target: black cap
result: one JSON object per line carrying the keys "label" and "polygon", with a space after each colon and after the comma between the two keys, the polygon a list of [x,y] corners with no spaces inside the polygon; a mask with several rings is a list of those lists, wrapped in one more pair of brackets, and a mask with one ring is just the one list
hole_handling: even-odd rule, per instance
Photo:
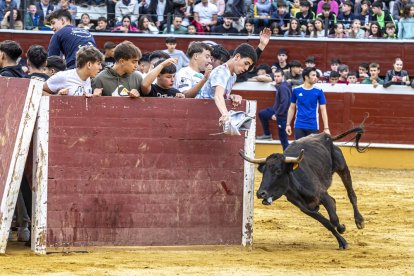
{"label": "black cap", "polygon": [[283,55],[281,54],[287,55],[287,50],[283,48],[280,48],[278,51],[278,55]]}

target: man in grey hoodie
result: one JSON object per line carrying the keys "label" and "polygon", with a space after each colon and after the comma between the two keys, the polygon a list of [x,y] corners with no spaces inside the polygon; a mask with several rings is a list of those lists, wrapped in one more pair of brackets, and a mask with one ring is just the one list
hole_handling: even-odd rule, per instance
{"label": "man in grey hoodie", "polygon": [[120,96],[139,97],[142,81],[143,79],[141,73],[137,71],[139,59],[142,57],[141,50],[132,43],[128,41],[124,41],[115,47],[114,56],[115,62],[113,66],[104,68],[92,81],[92,87],[94,92],[94,96]]}

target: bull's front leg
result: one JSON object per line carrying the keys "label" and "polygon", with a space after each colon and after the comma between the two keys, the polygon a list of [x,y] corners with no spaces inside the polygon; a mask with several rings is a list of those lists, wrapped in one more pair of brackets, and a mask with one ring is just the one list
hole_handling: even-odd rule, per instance
{"label": "bull's front leg", "polygon": [[347,241],[340,235],[330,221],[321,214],[319,212],[310,210],[299,200],[294,198],[288,197],[287,198],[290,202],[296,206],[303,212],[309,216],[315,219],[321,223],[323,225],[335,236],[337,240],[339,245],[339,249],[347,249],[348,247]]}

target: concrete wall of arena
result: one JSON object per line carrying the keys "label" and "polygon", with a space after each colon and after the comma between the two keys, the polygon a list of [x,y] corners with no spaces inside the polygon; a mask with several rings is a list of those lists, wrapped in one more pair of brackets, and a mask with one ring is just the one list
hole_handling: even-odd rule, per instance
{"label": "concrete wall of arena", "polygon": [[[100,246],[223,244],[251,244],[252,225],[253,183],[253,166],[244,162],[239,155],[239,150],[244,149],[252,156],[254,151],[254,127],[250,136],[228,136],[221,134],[215,135],[223,130],[218,124],[219,112],[212,100],[142,98],[135,99],[106,97],[87,99],[81,97],[43,97],[40,109],[34,148],[41,149],[34,154],[36,169],[34,201],[38,203],[35,207],[33,250],[39,253],[55,251],[83,249]],[[244,102],[239,109],[254,113],[255,102]]]}

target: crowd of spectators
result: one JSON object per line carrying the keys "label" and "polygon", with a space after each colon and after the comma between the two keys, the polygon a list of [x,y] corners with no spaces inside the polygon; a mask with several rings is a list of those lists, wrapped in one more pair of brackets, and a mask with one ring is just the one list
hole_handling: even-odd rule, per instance
{"label": "crowd of spectators", "polygon": [[[409,39],[414,38],[414,0],[378,0],[372,3],[368,0],[232,0],[74,0],[0,0],[0,20],[2,29],[51,30],[45,17],[55,9],[66,9],[72,14],[72,25],[96,32],[149,33],[236,35],[258,35],[263,28],[267,27],[271,29],[273,36],[295,37],[364,38],[375,39],[379,38],[396,39]],[[78,10],[84,11],[79,15]]]}

